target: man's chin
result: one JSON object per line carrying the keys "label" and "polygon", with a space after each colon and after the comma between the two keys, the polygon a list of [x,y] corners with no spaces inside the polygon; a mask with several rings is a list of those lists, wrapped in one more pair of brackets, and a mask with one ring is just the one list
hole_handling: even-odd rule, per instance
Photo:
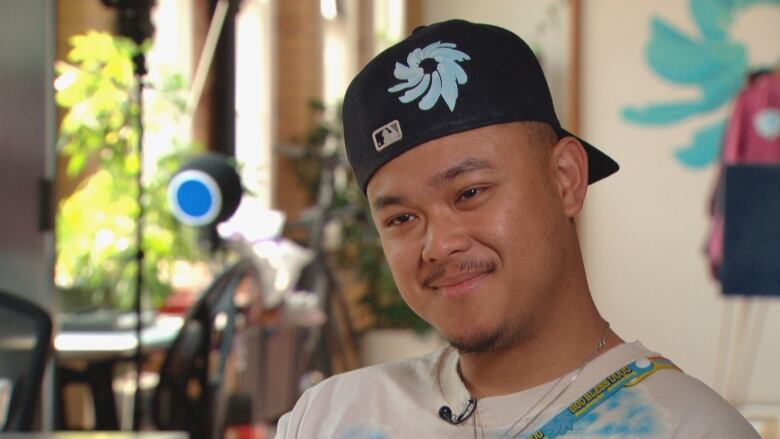
{"label": "man's chin", "polygon": [[489,344],[476,342],[472,342],[468,341],[466,342],[456,341],[450,340],[450,345],[455,349],[461,354],[477,354],[489,352],[494,350],[494,344]]}
{"label": "man's chin", "polygon": [[455,336],[447,337],[449,344],[461,354],[477,354],[491,352],[508,348],[514,346],[528,338],[528,333],[512,322],[507,320],[502,324],[494,326],[490,328],[474,329],[468,333]]}
{"label": "man's chin", "polygon": [[452,337],[448,339],[450,345],[461,354],[469,354],[484,353],[492,351],[501,347],[504,343],[505,334],[500,330],[493,330],[491,331],[480,331],[465,335],[456,337]]}

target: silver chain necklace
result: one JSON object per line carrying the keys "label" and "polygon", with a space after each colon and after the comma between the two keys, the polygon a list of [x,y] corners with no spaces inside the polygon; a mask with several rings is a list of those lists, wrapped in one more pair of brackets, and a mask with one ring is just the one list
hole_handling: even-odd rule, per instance
{"label": "silver chain necklace", "polygon": [[[508,438],[513,439],[519,437],[522,432],[535,422],[537,418],[559,398],[572,384],[578,377],[582,371],[596,356],[605,346],[610,327],[610,323],[605,321],[605,329],[595,348],[576,370],[572,377],[566,384],[549,402],[536,412],[532,418],[527,422],[514,434],[510,434],[521,420],[527,416],[549,396],[552,392],[558,386],[565,376],[561,376],[539,400],[519,417],[498,439]],[[474,438],[477,439],[477,425],[479,425],[480,437],[484,438],[484,432],[482,424],[479,418],[479,407],[476,406],[473,420],[473,428]]]}

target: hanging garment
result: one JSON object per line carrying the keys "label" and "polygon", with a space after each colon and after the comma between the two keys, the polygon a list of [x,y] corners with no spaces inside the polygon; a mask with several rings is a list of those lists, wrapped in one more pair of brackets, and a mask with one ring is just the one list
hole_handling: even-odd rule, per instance
{"label": "hanging garment", "polygon": [[[772,231],[754,221],[768,219],[767,227],[775,223],[780,224],[780,217],[777,212],[772,213],[765,210],[773,205],[769,196],[764,197],[765,204],[761,206],[762,199],[755,194],[765,193],[769,187],[765,183],[773,181],[771,168],[776,167],[776,172],[780,172],[780,75],[771,72],[755,76],[738,96],[724,139],[721,169],[712,203],[712,227],[707,249],[714,276],[722,282],[727,267],[731,278],[737,273],[741,279],[749,279],[751,274],[744,272],[734,272],[737,266],[724,267],[726,261],[742,261],[748,256],[755,262],[771,263],[770,258],[755,260],[756,253],[776,255],[772,247],[765,247],[747,255],[738,252],[750,251],[744,240],[756,243],[772,236]],[[725,294],[768,294],[747,291],[757,286],[748,287],[729,281],[729,288],[724,288]],[[729,236],[738,240],[730,239],[731,246],[726,245],[726,229],[733,231]],[[730,179],[740,187],[727,188],[730,184],[728,174],[735,174]],[[759,204],[750,215],[746,216],[751,211],[750,200]],[[727,172],[729,168],[748,166],[740,171]],[[735,253],[726,257],[725,252],[734,247]],[[765,246],[780,245],[775,242],[764,242]],[[739,201],[747,192],[757,192]],[[735,217],[730,227],[726,225],[730,217]],[[758,231],[769,232],[768,236],[760,235]],[[766,270],[772,267],[760,268],[761,264],[755,268]],[[772,198],[780,196],[774,192]],[[731,199],[726,201],[727,192]],[[736,264],[742,267],[746,264]]]}

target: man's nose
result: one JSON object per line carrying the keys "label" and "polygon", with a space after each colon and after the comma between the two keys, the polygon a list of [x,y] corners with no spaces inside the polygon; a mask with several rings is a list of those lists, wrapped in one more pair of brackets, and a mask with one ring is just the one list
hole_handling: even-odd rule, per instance
{"label": "man's nose", "polygon": [[468,248],[470,242],[465,225],[458,219],[456,215],[447,212],[440,214],[429,216],[426,226],[425,240],[422,253],[423,260],[427,262],[440,262],[457,253],[464,251]]}

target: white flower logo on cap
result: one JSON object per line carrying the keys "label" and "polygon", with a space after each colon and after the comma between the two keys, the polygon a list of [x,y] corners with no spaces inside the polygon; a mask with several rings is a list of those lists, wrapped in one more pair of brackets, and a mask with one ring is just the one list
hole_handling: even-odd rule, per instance
{"label": "white flower logo on cap", "polygon": [[399,99],[402,103],[409,103],[422,96],[417,106],[422,110],[430,110],[441,96],[451,111],[453,111],[458,97],[458,86],[466,83],[468,78],[466,73],[457,62],[470,60],[469,56],[463,52],[455,49],[456,45],[452,43],[443,43],[439,41],[431,44],[422,49],[416,47],[407,57],[407,66],[396,62],[394,76],[398,79],[404,81],[388,89],[392,93],[407,90]]}

